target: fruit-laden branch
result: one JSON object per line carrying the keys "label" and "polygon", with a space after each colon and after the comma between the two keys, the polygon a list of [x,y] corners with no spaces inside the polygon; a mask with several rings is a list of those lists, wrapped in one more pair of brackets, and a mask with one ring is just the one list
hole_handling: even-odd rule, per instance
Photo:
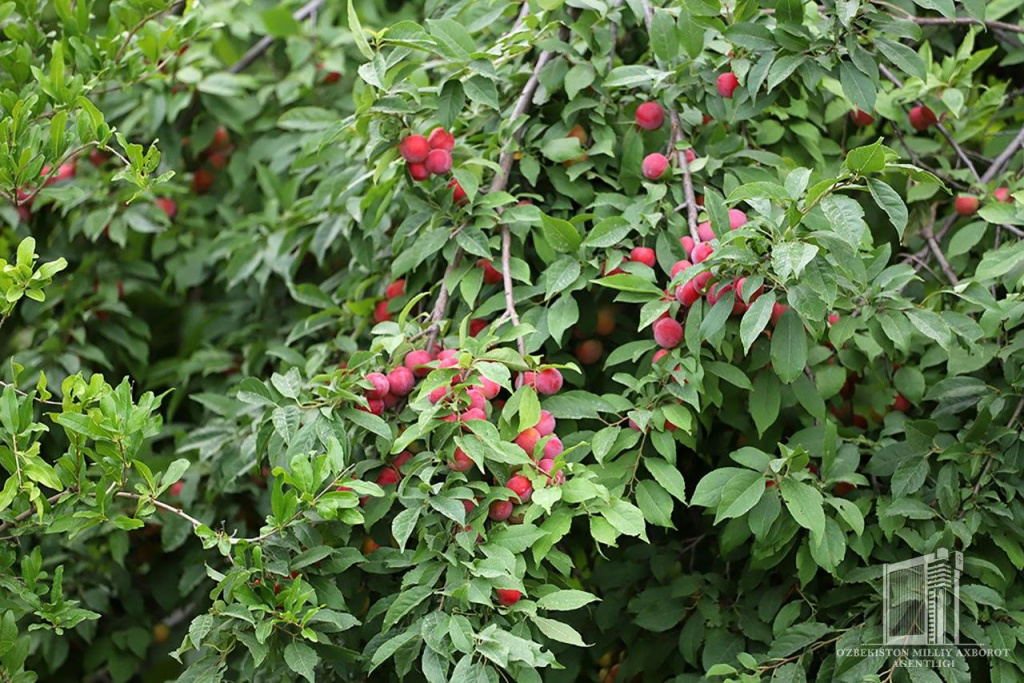
{"label": "fruit-laden branch", "polygon": [[[696,202],[689,165],[685,151],[676,149],[676,144],[681,134],[681,124],[675,105],[669,107],[670,122],[672,129],[670,136],[670,151],[674,152],[679,165],[683,173],[683,181],[684,199],[687,209],[687,220],[690,236],[696,242],[700,242],[698,227]],[[648,0],[642,0],[645,26],[649,36],[652,36],[653,10]]]}
{"label": "fruit-laden branch", "polygon": [[[501,233],[502,245],[502,277],[506,306],[506,314],[514,326],[518,326],[520,321],[515,305],[513,287],[510,271],[510,260],[511,238],[510,227],[507,223],[502,225]],[[553,56],[553,52],[545,50],[538,55],[534,67],[512,112],[509,120],[514,123],[525,114],[538,86],[540,72]],[[499,157],[499,169],[488,190],[488,194],[504,190],[507,186],[516,147],[520,144],[525,134],[525,123],[514,130],[512,137],[512,144],[507,145]],[[521,335],[516,339],[520,355],[525,355],[525,343]]]}
{"label": "fruit-laden branch", "polygon": [[[968,156],[941,122],[936,122],[935,125],[942,135],[953,148],[960,159],[970,170],[975,178],[980,184],[981,177]],[[879,63],[879,71],[891,82],[898,88],[903,89],[903,84],[883,63]],[[918,106],[923,104],[919,101],[917,101]]]}
{"label": "fruit-laden branch", "polygon": [[[441,321],[445,316],[450,293],[447,286],[447,279],[457,266],[463,255],[463,251],[460,246],[456,251],[452,261],[446,269],[442,279],[437,301],[431,313],[427,336],[426,350],[432,351],[440,331]],[[516,32],[522,25],[530,11],[528,2],[524,2],[514,23],[506,35]],[[507,168],[501,164],[507,154],[503,152],[499,160],[499,166],[504,169],[501,175],[505,178],[500,188],[504,190],[514,153],[509,150],[508,155]],[[538,81],[535,77],[539,72],[539,68],[535,68],[531,78],[533,82],[529,95],[526,99],[527,103],[536,89]],[[494,192],[498,181],[497,175],[488,192]],[[516,106],[518,111],[524,99],[521,94]],[[544,52],[541,56],[547,55],[545,62],[550,59],[550,52]],[[531,84],[528,80],[524,90],[524,95]],[[517,141],[521,141],[522,134],[517,131],[518,135]],[[525,112],[525,105],[520,113]],[[513,120],[517,117],[514,113]]]}
{"label": "fruit-laden branch", "polygon": [[[1003,151],[995,158],[987,171],[981,176],[980,183],[986,184],[992,181],[1004,168],[1024,143],[1024,127],[1022,127],[1014,138]],[[914,261],[919,265],[915,265],[915,270],[920,270],[930,251],[931,247],[927,245],[920,250],[904,258],[904,262]],[[934,235],[935,241],[941,241],[956,221],[958,215],[954,213],[947,219],[943,225]],[[1020,230],[1012,229],[1007,226],[1002,226],[1011,232],[1020,236]]]}
{"label": "fruit-laden branch", "polygon": [[[268,35],[262,38],[256,43],[237,61],[227,69],[227,73],[237,74],[246,69],[268,50],[275,41],[277,37]],[[185,110],[177,125],[179,130],[186,130],[199,113],[201,109],[200,100],[196,99],[189,108]],[[311,0],[291,15],[295,21],[302,21],[315,13],[325,0]]]}

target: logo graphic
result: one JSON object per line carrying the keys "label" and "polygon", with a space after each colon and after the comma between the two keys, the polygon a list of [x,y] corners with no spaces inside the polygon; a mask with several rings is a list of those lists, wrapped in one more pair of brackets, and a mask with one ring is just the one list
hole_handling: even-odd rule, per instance
{"label": "logo graphic", "polygon": [[959,606],[960,576],[963,566],[962,552],[939,548],[934,553],[916,558],[883,566],[883,644],[887,646],[930,645],[959,645]]}
{"label": "logo graphic", "polygon": [[883,586],[882,643],[849,648],[836,648],[837,657],[859,658],[880,657],[891,662],[893,667],[941,669],[955,669],[966,657],[1005,658],[1010,656],[1011,648],[998,648],[972,643],[960,643],[960,579],[963,568],[962,552],[940,548],[933,553],[905,561],[882,565]]}

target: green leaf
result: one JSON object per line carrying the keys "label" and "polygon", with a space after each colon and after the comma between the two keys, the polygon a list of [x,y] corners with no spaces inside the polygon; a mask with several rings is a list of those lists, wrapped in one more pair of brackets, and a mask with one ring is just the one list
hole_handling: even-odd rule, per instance
{"label": "green leaf", "polygon": [[400,550],[404,551],[409,538],[414,530],[422,508],[416,507],[403,510],[396,515],[391,525],[392,533],[398,545]]}
{"label": "green leaf", "polygon": [[353,0],[348,0],[347,7],[347,17],[350,31],[351,31],[358,50],[367,60],[371,60],[374,54],[363,32],[363,29],[353,4]]}
{"label": "green leaf", "polygon": [[645,523],[643,514],[638,508],[627,501],[620,499],[615,499],[606,507],[600,511],[600,515],[606,519],[616,530],[625,535],[645,538]]}
{"label": "green leaf", "polygon": [[731,204],[754,199],[769,199],[785,203],[791,202],[791,198],[788,192],[784,186],[774,182],[761,181],[757,181],[740,185],[729,194],[728,201]]}
{"label": "green leaf", "polygon": [[418,623],[408,629],[404,632],[384,642],[374,653],[371,659],[370,673],[392,656],[400,649],[420,635],[420,629]]}
{"label": "green leaf", "polygon": [[909,75],[925,80],[927,73],[924,61],[913,49],[901,43],[878,36],[874,41],[874,44],[884,56],[890,60],[893,64]]}
{"label": "green leaf", "polygon": [[717,507],[722,498],[723,487],[733,478],[750,472],[750,470],[732,467],[720,467],[709,472],[697,484],[690,502],[690,506],[697,505],[704,507]]}
{"label": "green leaf", "polygon": [[956,16],[955,6],[953,0],[914,0],[915,4],[923,8],[937,11],[948,19],[952,19]]}
{"label": "green leaf", "polygon": [[833,231],[845,241],[855,248],[859,246],[867,229],[867,225],[864,219],[864,210],[860,203],[852,198],[841,195],[828,195],[822,199],[819,205]]}
{"label": "green leaf", "polygon": [[463,82],[464,91],[468,98],[472,101],[495,110],[500,109],[500,105],[497,87],[493,80],[479,76],[474,76]]}
{"label": "green leaf", "polygon": [[822,495],[818,490],[807,484],[790,478],[783,478],[780,483],[780,490],[787,509],[799,525],[820,537],[825,531],[825,519]]}
{"label": "green leaf", "polygon": [[476,51],[476,44],[471,34],[462,24],[452,19],[430,19],[426,21],[428,29],[444,55],[457,59],[466,59]]}
{"label": "green leaf", "polygon": [[286,5],[280,5],[269,9],[265,10],[260,13],[260,17],[269,35],[279,38],[298,34],[301,29],[299,22],[295,20]]}
{"label": "green leaf", "polygon": [[768,658],[777,659],[786,658],[816,642],[829,632],[829,628],[824,624],[816,622],[805,622],[790,626],[774,638],[767,654]]}
{"label": "green leaf", "polygon": [[433,588],[429,586],[417,586],[401,592],[396,599],[392,602],[385,615],[382,626],[383,631],[387,631],[417,606],[434,593]]}
{"label": "green leaf", "polygon": [[800,276],[804,269],[817,254],[819,250],[817,246],[801,242],[786,242],[775,245],[772,251],[772,265],[781,280],[786,281],[792,278]]}
{"label": "green leaf", "polygon": [[537,608],[553,611],[573,611],[593,602],[601,600],[596,596],[584,591],[567,589],[565,590],[557,590],[544,596],[537,601]]}
{"label": "green leaf", "polygon": [[765,490],[765,480],[762,474],[749,470],[744,470],[725,482],[715,518],[716,524],[722,520],[739,517],[745,514],[759,502]]}
{"label": "green leaf", "polygon": [[451,128],[464,109],[466,100],[465,93],[462,83],[455,78],[444,83],[438,97],[438,108],[437,112],[440,124],[446,128]]}
{"label": "green leaf", "polygon": [[767,429],[773,424],[778,417],[781,403],[781,395],[780,386],[777,376],[771,372],[762,371],[756,376],[749,398],[749,410],[760,435],[764,434]]}
{"label": "green leaf", "polygon": [[319,657],[311,647],[300,641],[293,641],[286,646],[284,650],[284,658],[286,663],[291,670],[305,678],[312,683],[315,681],[315,667],[319,661]]}
{"label": "green leaf", "polygon": [[725,380],[734,386],[748,390],[752,389],[752,385],[746,374],[738,367],[734,365],[717,361],[706,361],[702,364],[705,370]]}
{"label": "green leaf", "polygon": [[863,515],[855,503],[844,498],[830,497],[826,501],[835,508],[843,519],[851,528],[855,534],[859,536],[863,534],[864,530],[864,519]]}
{"label": "green leaf", "polygon": [[976,270],[974,278],[980,280],[991,280],[999,278],[1005,275],[1024,261],[1024,240],[1016,240],[997,249],[986,252]]}
{"label": "green leaf", "polygon": [[585,151],[577,137],[565,137],[563,138],[554,138],[547,141],[543,144],[540,151],[546,158],[559,163],[576,159],[582,156]]}
{"label": "green leaf", "polygon": [[604,87],[609,88],[630,88],[640,86],[650,88],[655,86],[671,74],[646,66],[634,64],[619,66],[613,69],[604,80]]}
{"label": "green leaf", "polygon": [[885,167],[885,151],[879,140],[873,144],[856,148],[849,152],[845,161],[845,165],[851,172],[864,175],[881,172]]}
{"label": "green leaf", "polygon": [[663,295],[663,291],[649,281],[639,276],[626,273],[622,273],[604,277],[594,281],[596,284],[618,290],[639,293],[652,294],[659,297]]}
{"label": "green leaf", "polygon": [[[770,319],[776,299],[774,292],[767,292],[752,303],[744,314],[740,326],[740,334],[745,354],[749,352],[753,343],[765,328]],[[749,378],[746,384],[750,385]]]}
{"label": "green leaf", "polygon": [[866,112],[874,112],[877,95],[875,85],[870,78],[858,70],[852,63],[844,61],[840,65],[840,82],[845,96],[860,110]]}
{"label": "green leaf", "polygon": [[677,56],[679,48],[678,43],[678,38],[675,20],[670,14],[661,8],[656,8],[653,13],[650,30],[650,39],[652,48],[656,57],[664,62],[669,62]]}
{"label": "green leaf", "polygon": [[913,308],[906,311],[907,318],[919,331],[939,344],[944,349],[949,351],[952,341],[952,333],[948,325],[943,318],[931,311],[923,309]]}
{"label": "green leaf", "polygon": [[564,82],[566,93],[570,100],[575,99],[580,92],[592,85],[596,77],[596,73],[592,65],[586,62],[575,64],[566,74]]}
{"label": "green leaf", "polygon": [[672,522],[672,515],[674,503],[670,495],[653,480],[643,480],[636,485],[635,494],[637,503],[644,517],[649,523],[666,528],[675,528]]}
{"label": "green leaf", "polygon": [[544,635],[559,642],[579,647],[588,647],[578,632],[570,626],[561,622],[543,617],[537,616],[531,616],[530,618]]}
{"label": "green leaf", "polygon": [[675,466],[662,459],[646,455],[643,460],[645,466],[659,485],[679,501],[685,503],[685,482],[683,476]]}
{"label": "green leaf", "polygon": [[582,239],[574,226],[567,221],[549,216],[545,214],[541,214],[542,227],[545,237],[554,249],[564,252],[574,252],[579,249]]}
{"label": "green leaf", "polygon": [[771,352],[772,367],[782,381],[788,384],[793,382],[802,375],[807,363],[808,353],[806,332],[800,317],[791,307],[782,316],[772,335]]}
{"label": "green leaf", "polygon": [[908,222],[908,210],[901,197],[887,184],[874,178],[868,178],[867,183],[871,194],[876,203],[885,211],[897,232],[897,236],[901,241]]}

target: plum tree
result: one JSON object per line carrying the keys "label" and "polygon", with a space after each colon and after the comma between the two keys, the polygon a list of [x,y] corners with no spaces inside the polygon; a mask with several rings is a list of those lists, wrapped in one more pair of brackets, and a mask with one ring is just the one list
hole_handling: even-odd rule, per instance
{"label": "plum tree", "polygon": [[1013,68],[1022,58],[1017,3],[734,3],[681,1],[482,3],[311,2],[269,9],[257,3],[9,3],[0,10],[5,38],[0,79],[0,342],[6,355],[0,379],[0,680],[736,680],[913,680],[929,674],[862,651],[882,638],[880,566],[946,549],[964,551],[962,636],[1007,650],[991,660],[951,654],[959,677],[1020,680],[1021,535],[1006,521],[1020,518],[1023,395],[1019,314],[1024,288],[1018,191],[1024,158]]}

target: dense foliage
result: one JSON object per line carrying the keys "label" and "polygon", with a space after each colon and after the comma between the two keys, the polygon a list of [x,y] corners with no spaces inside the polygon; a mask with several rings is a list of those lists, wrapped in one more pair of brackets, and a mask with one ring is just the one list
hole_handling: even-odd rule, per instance
{"label": "dense foliage", "polygon": [[178,3],[159,0],[0,2],[0,255],[0,390],[0,680],[599,680],[938,680],[936,673],[836,651],[880,642],[880,565],[945,548],[964,550],[962,638],[1007,650],[1003,658],[958,660],[946,680],[1020,680],[1024,673],[1024,476],[1024,210],[1020,63],[1024,58],[1022,0],[924,1],[564,0],[443,2]]}

